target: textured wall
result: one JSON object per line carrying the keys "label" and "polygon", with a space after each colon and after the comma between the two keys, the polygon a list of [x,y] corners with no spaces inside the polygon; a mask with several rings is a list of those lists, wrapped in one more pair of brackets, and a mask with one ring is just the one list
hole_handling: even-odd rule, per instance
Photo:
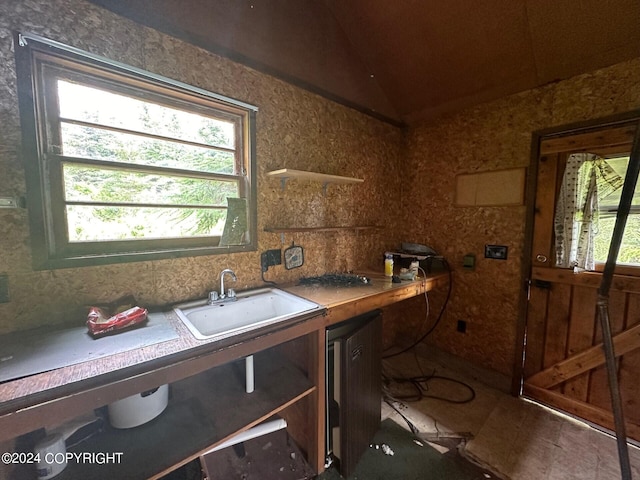
{"label": "textured wall", "polygon": [[[403,183],[402,203],[411,216],[405,223],[409,241],[429,244],[448,259],[454,270],[454,284],[451,302],[442,321],[428,341],[448,351],[503,373],[510,374],[512,370],[520,288],[521,255],[524,247],[525,207],[453,207],[456,174],[529,166],[532,131],[606,116],[640,108],[640,58],[635,60],[479,106],[412,129],[408,137],[408,170],[411,181]],[[388,315],[401,317],[402,321],[396,322],[393,334],[414,337],[415,327],[424,317],[424,300],[415,299],[403,305],[402,311],[395,310]],[[484,244],[499,244],[509,246],[507,261],[484,259]],[[476,254],[477,263],[474,272],[462,269],[462,258],[467,253]],[[467,320],[467,331],[464,335],[456,331],[457,319]],[[442,296],[435,295],[434,305],[436,311]]]}
{"label": "textured wall", "polygon": [[[0,272],[9,274],[11,302],[0,305],[0,333],[50,323],[82,323],[85,304],[109,300],[126,293],[135,294],[143,305],[161,304],[202,296],[217,284],[217,274],[227,266],[238,272],[238,289],[260,285],[259,251],[287,246],[293,241],[305,247],[305,267],[287,272],[282,266],[269,269],[266,279],[283,281],[334,270],[344,270],[373,265],[381,267],[381,252],[403,240],[429,244],[447,257],[455,269],[453,297],[443,320],[428,341],[444,349],[502,373],[512,372],[522,251],[524,243],[525,207],[453,207],[455,174],[528,166],[532,131],[640,108],[640,59],[493,102],[411,129],[405,138],[399,130],[270,77],[121,18],[81,0],[0,1],[0,195],[25,195],[11,30],[21,30],[35,33],[188,83],[258,105],[258,196],[259,252],[35,272],[31,266],[27,212],[23,210],[0,210]],[[385,344],[396,338],[413,339],[424,320],[424,299],[420,298],[386,309]],[[278,180],[266,178],[266,171],[283,167],[362,177],[364,184],[351,186],[330,186],[325,197],[319,184],[290,182],[283,192]],[[323,233],[287,235],[283,246],[279,235],[262,232],[265,226],[319,225],[376,224],[387,227],[374,233]],[[508,261],[484,260],[482,251],[487,243],[508,245]],[[478,266],[474,272],[461,270],[462,256],[475,252]],[[443,299],[443,291],[432,294],[432,320]],[[469,322],[466,335],[455,332],[457,318]]]}
{"label": "textured wall", "polygon": [[[0,209],[0,273],[9,274],[11,301],[0,305],[0,333],[53,323],[84,323],[85,305],[100,301],[108,301],[128,293],[134,294],[142,305],[157,305],[202,296],[218,284],[218,274],[224,268],[233,268],[238,275],[238,290],[261,285],[259,252],[269,248],[287,247],[293,240],[305,247],[306,266],[287,272],[283,266],[272,267],[266,275],[269,280],[284,281],[328,271],[350,269],[378,263],[384,249],[396,243],[394,224],[399,206],[399,160],[403,138],[400,130],[310,93],[127,20],[82,0],[0,1],[0,195],[26,195],[24,173],[20,156],[20,133],[11,31],[15,30],[33,33],[259,106],[257,118],[258,208],[258,252],[33,272],[30,255],[28,211]],[[284,167],[365,178],[363,184],[351,186],[330,186],[324,197],[321,184],[291,181],[284,192],[278,180],[266,177],[267,171]],[[277,224],[315,226],[324,225],[386,225],[387,229],[369,233],[323,233],[287,235],[283,246],[279,235],[263,232],[264,227]]]}

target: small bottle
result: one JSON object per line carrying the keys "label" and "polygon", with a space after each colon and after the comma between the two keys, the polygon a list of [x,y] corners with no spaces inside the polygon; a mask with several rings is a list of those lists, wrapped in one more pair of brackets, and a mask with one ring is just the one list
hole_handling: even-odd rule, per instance
{"label": "small bottle", "polygon": [[410,266],[409,271],[414,275],[414,279],[418,274],[419,264],[419,262],[417,259],[413,259],[410,264]]}
{"label": "small bottle", "polygon": [[390,277],[394,276],[393,275],[393,265],[394,263],[392,254],[387,252],[386,254],[385,252],[385,259],[384,263],[385,269],[385,276]]}

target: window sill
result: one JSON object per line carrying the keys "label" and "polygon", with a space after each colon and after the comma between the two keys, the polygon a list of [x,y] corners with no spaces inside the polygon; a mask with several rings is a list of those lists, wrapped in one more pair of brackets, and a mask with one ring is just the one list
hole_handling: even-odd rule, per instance
{"label": "window sill", "polygon": [[[617,264],[614,270],[614,274],[623,275],[636,276],[640,276],[640,265],[636,264]],[[596,263],[594,271],[600,273],[604,272],[605,263]]]}

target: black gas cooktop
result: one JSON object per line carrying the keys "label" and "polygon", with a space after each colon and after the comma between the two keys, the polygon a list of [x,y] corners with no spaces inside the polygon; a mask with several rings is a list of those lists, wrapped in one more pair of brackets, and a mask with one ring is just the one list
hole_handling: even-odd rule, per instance
{"label": "black gas cooktop", "polygon": [[368,277],[351,273],[328,273],[323,275],[312,277],[305,277],[300,279],[299,284],[302,285],[316,285],[339,286],[355,286],[370,285],[371,281]]}

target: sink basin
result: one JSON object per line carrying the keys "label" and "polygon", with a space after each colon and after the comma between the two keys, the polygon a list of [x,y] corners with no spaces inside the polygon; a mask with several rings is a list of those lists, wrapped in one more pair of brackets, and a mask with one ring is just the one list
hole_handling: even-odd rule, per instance
{"label": "sink basin", "polygon": [[236,301],[208,305],[206,299],[182,304],[174,307],[174,311],[196,338],[201,339],[222,339],[246,332],[265,326],[291,319],[299,315],[320,309],[320,305],[275,288],[262,288],[238,293]]}

